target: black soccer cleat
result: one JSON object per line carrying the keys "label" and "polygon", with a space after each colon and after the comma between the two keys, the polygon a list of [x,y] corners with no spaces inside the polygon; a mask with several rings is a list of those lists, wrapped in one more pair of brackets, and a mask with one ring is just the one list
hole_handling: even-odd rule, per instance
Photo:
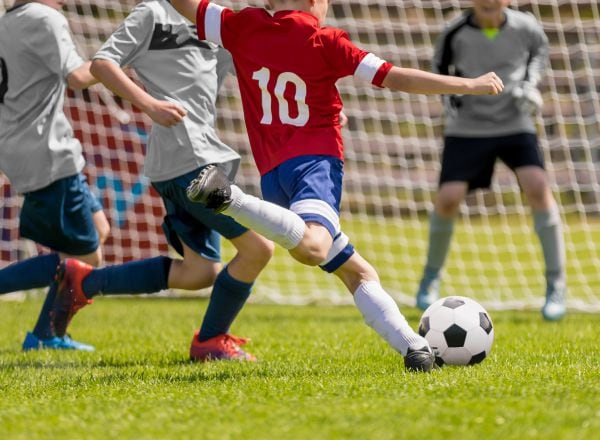
{"label": "black soccer cleat", "polygon": [[429,372],[438,367],[435,363],[435,356],[431,349],[427,345],[419,349],[413,349],[409,348],[406,355],[404,359],[406,369],[410,371],[425,372]]}
{"label": "black soccer cleat", "polygon": [[203,168],[195,179],[191,181],[186,190],[187,198],[193,202],[205,204],[207,208],[214,210],[216,212],[220,212],[227,208],[231,202],[231,185],[232,183],[225,173],[215,164],[210,164]]}

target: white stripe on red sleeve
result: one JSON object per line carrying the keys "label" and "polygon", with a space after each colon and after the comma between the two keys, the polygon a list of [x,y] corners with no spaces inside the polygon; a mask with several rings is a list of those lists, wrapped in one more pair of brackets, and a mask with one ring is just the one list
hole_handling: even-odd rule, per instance
{"label": "white stripe on red sleeve", "polygon": [[222,46],[221,31],[221,17],[222,11],[226,8],[213,3],[209,3],[206,10],[205,17],[205,29],[206,39],[215,43]]}
{"label": "white stripe on red sleeve", "polygon": [[382,67],[389,71],[388,63],[384,60],[369,52],[361,61],[357,67],[354,73],[354,77],[368,82],[372,84],[375,78],[377,74]]}

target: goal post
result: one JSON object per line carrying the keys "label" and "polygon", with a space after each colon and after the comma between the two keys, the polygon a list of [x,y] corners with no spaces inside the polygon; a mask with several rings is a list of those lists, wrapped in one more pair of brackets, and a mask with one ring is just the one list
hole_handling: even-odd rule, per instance
{"label": "goal post", "polygon": [[[401,304],[412,305],[427,250],[428,214],[432,208],[439,174],[443,120],[441,98],[380,90],[345,77],[338,84],[348,121],[343,130],[346,151],[345,180],[341,219],[342,228],[362,255],[377,268],[384,286]],[[549,178],[563,218],[567,253],[568,305],[571,309],[600,312],[600,73],[600,9],[596,0],[513,0],[511,7],[532,12],[541,22],[549,38],[551,65],[540,87],[545,104],[536,121]],[[97,86],[86,92],[69,91],[66,101],[67,113],[84,148],[90,184],[102,200],[113,230],[104,250],[107,265],[169,252],[161,227],[163,212],[161,201],[142,174],[144,146],[152,121],[131,106]],[[442,294],[470,296],[491,309],[540,307],[545,292],[544,263],[528,206],[511,171],[498,163],[491,190],[471,193],[461,207],[450,254],[443,274]],[[397,65],[429,70],[434,43],[447,22],[471,4],[469,0],[351,0],[331,3],[326,24],[347,30],[354,43]],[[317,303],[336,304],[352,303],[352,299],[337,278],[295,262],[284,250],[280,249],[257,282],[252,298],[257,301],[297,304]],[[64,9],[83,56],[91,56],[137,2],[68,0]],[[220,94],[218,105],[218,128],[222,139],[243,155],[238,184],[250,192],[260,196],[258,176],[249,150],[236,78],[228,77]],[[31,245],[18,239],[19,196],[12,191],[5,177],[0,174],[0,266],[32,254]],[[238,9],[245,3],[216,0],[220,4]],[[230,258],[235,250],[224,242],[224,260]],[[11,0],[0,0],[0,13],[13,4]]]}

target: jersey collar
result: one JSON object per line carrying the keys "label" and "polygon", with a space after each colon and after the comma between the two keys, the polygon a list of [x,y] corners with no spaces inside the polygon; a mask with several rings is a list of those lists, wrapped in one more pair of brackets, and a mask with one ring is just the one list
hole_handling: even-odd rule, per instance
{"label": "jersey collar", "polygon": [[284,18],[289,16],[301,14],[304,17],[314,21],[317,26],[318,24],[318,18],[313,15],[309,13],[304,11],[294,10],[282,10],[275,12],[273,15],[274,18]]}

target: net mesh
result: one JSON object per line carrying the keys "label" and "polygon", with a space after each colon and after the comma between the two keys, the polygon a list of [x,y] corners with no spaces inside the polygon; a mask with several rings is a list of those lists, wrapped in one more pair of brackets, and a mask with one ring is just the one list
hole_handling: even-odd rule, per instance
{"label": "net mesh", "polygon": [[[440,98],[378,90],[347,78],[338,83],[349,121],[344,130],[346,150],[346,170],[341,226],[364,257],[377,268],[385,288],[401,303],[412,304],[426,254],[428,222],[440,167],[442,108]],[[541,22],[550,40],[551,67],[541,87],[545,103],[537,121],[548,173],[564,219],[570,308],[600,312],[600,96],[600,13],[596,0],[518,0],[511,7],[532,12]],[[163,210],[160,200],[142,174],[144,147],[151,120],[127,103],[119,100],[98,85],[85,92],[68,92],[66,106],[77,136],[83,143],[90,183],[102,200],[113,229],[104,251],[109,264],[170,252],[161,231]],[[491,308],[539,307],[544,297],[544,262],[532,225],[531,213],[512,173],[499,163],[491,190],[472,193],[462,205],[442,283],[442,294],[471,296]],[[470,5],[464,0],[431,1],[351,0],[331,4],[327,24],[347,30],[356,44],[398,65],[429,70],[434,41],[448,21]],[[350,303],[351,298],[336,278],[295,262],[279,248],[272,262],[258,280],[253,297],[257,300],[296,304],[317,303]],[[91,56],[137,1],[67,1],[64,10],[83,55]],[[221,138],[244,156],[237,183],[247,191],[259,195],[258,176],[248,147],[236,79],[229,77],[219,97],[219,129]],[[18,238],[19,195],[13,193],[5,177],[0,174],[0,261],[4,264],[38,253],[36,246]],[[224,260],[233,255],[233,248],[224,244]],[[13,1],[0,0],[0,12],[9,7]],[[225,6],[240,8],[239,2],[221,2]]]}

